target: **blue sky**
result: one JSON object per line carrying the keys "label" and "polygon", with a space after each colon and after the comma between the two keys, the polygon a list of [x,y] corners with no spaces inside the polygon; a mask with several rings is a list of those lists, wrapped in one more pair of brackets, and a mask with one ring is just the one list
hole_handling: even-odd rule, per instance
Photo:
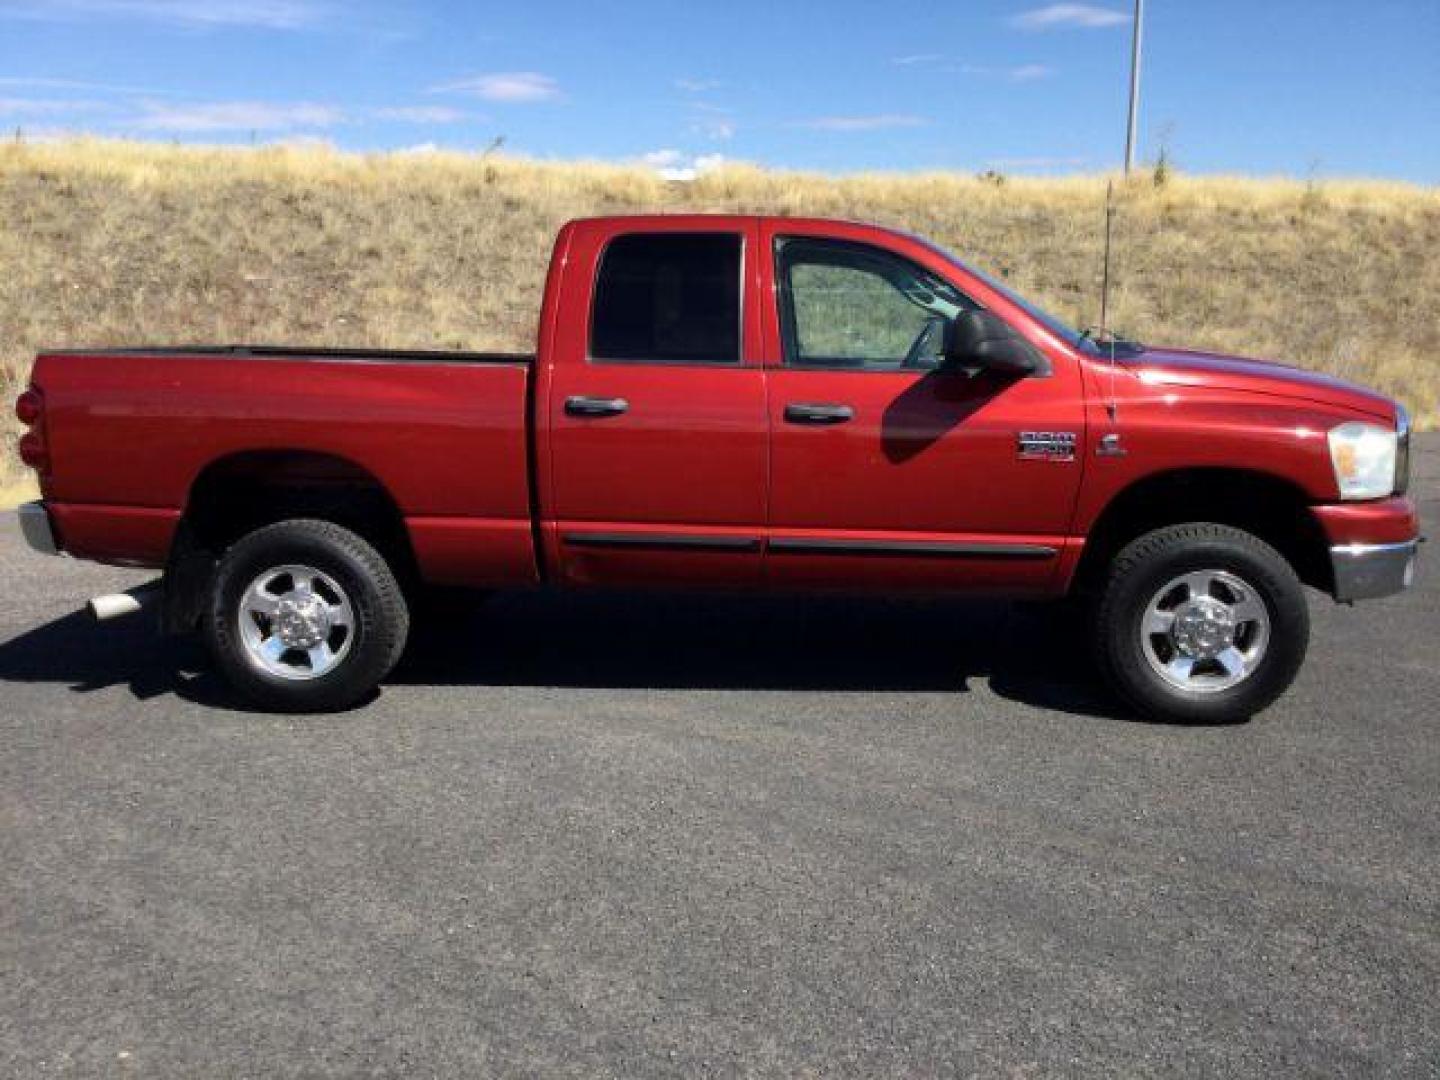
{"label": "blue sky", "polygon": [[[502,135],[508,149],[540,157],[640,160],[681,172],[727,159],[825,171],[950,169],[1053,173],[1110,169],[1122,158],[1131,1],[955,0],[921,6],[863,0],[532,0],[528,3],[302,0],[0,0],[0,127],[40,135],[76,131],[201,143],[321,138],[354,150],[425,146],[480,149]],[[1440,183],[1440,0],[1147,0],[1141,157],[1153,158],[1163,140],[1186,171],[1333,176],[1370,175]]]}

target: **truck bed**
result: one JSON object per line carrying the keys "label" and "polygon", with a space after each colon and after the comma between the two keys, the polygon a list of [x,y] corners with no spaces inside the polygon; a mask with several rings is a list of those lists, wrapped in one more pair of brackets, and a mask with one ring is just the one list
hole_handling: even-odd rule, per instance
{"label": "truck bed", "polygon": [[68,552],[84,558],[160,566],[197,482],[212,471],[264,456],[268,467],[281,460],[292,471],[339,469],[370,478],[386,493],[404,520],[417,558],[431,580],[455,584],[523,581],[535,576],[529,455],[533,356],[518,354],[232,345],[144,347],[49,351],[38,356],[32,381],[44,395],[52,467],[41,488]]}

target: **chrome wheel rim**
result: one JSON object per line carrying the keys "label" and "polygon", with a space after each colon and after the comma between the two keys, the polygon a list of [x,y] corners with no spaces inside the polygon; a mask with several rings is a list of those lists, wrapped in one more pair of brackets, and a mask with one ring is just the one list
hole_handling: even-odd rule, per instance
{"label": "chrome wheel rim", "polygon": [[1228,571],[1211,569],[1191,572],[1173,578],[1155,593],[1143,613],[1140,626],[1142,650],[1150,666],[1167,685],[1189,693],[1213,693],[1231,689],[1252,676],[1265,657],[1272,632],[1269,609],[1258,591],[1242,578]]}
{"label": "chrome wheel rim", "polygon": [[284,679],[301,682],[321,678],[335,669],[348,654],[354,639],[355,615],[350,599],[332,577],[308,565],[285,565],[268,569],[255,578],[242,595],[238,610],[239,633],[248,661],[262,672]]}

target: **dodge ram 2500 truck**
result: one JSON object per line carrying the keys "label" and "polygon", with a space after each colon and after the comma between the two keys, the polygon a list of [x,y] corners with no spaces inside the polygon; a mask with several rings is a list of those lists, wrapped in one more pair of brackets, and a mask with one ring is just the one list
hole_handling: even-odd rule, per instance
{"label": "dodge ram 2500 truck", "polygon": [[163,569],[162,624],[172,632],[202,631],[222,672],[254,703],[294,711],[348,707],[372,691],[402,655],[414,586],[682,586],[777,590],[856,590],[1085,599],[1098,667],[1128,703],[1147,716],[1196,721],[1247,717],[1273,701],[1294,679],[1308,645],[1307,584],[1345,602],[1393,594],[1411,583],[1420,524],[1406,492],[1409,428],[1404,410],[1376,393],[1278,364],[1160,348],[1078,332],[936,246],[896,231],[850,223],[731,215],[589,219],[565,225],[553,250],[535,356],[230,346],[43,352],[19,404],[22,458],[38,472],[43,498],[19,514],[34,548],[102,562]]}

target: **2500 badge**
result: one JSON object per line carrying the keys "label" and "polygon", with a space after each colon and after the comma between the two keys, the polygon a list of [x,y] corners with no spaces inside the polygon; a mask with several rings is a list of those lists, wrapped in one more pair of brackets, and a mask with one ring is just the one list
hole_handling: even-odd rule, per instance
{"label": "2500 badge", "polygon": [[1023,460],[1041,460],[1074,461],[1076,454],[1077,434],[1073,432],[1022,431],[1018,433],[1017,442],[1019,458]]}

